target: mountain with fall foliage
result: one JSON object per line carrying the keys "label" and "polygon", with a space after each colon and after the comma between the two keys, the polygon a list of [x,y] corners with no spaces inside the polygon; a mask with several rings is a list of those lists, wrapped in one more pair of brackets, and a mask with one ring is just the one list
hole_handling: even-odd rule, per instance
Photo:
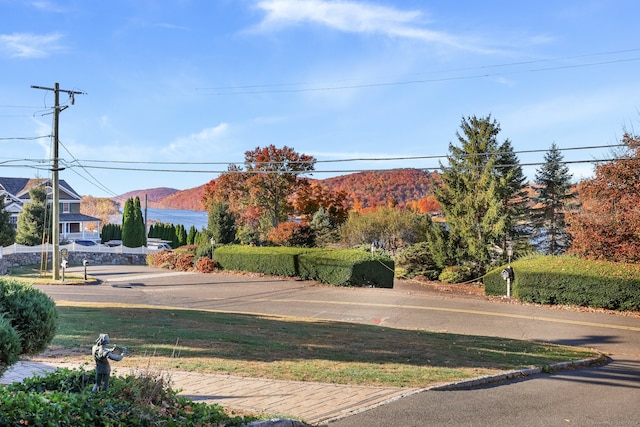
{"label": "mountain with fall foliage", "polygon": [[[390,203],[401,206],[424,199],[431,194],[434,180],[438,178],[437,174],[417,169],[396,169],[392,170],[360,172],[318,180],[324,184],[333,191],[343,191],[346,195],[346,201],[351,206],[357,205],[363,208],[387,205]],[[146,194],[149,207],[157,208],[205,211],[201,201],[204,194],[206,184],[189,189],[181,190],[163,187],[146,190],[138,190],[129,192],[112,199],[122,203],[128,198],[138,196],[143,204]]]}
{"label": "mountain with fall foliage", "polygon": [[333,191],[343,191],[347,196],[347,201],[350,206],[359,205],[364,208],[380,206],[390,204],[403,206],[412,201],[418,201],[425,198],[431,193],[434,181],[439,175],[419,169],[395,169],[393,170],[361,172],[329,178],[321,181]]}

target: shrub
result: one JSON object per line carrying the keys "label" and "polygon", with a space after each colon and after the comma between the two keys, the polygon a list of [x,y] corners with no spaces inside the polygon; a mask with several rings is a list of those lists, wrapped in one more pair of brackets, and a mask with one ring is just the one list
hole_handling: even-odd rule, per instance
{"label": "shrub", "polygon": [[163,249],[163,250],[148,254],[146,259],[149,266],[155,267],[159,267],[174,270],[176,267],[176,265],[179,254],[169,250]]}
{"label": "shrub", "polygon": [[13,280],[0,279],[0,313],[4,314],[18,334],[20,341],[22,354],[35,354],[45,350],[55,335],[57,327],[58,314],[53,300],[44,293],[30,285]]}
{"label": "shrub", "polygon": [[195,402],[180,396],[172,389],[170,378],[162,373],[143,371],[137,374],[124,377],[112,377],[108,391],[96,393],[90,393],[95,371],[59,369],[52,373],[27,379],[20,383],[15,383],[0,388],[0,425],[33,425],[37,426],[72,425],[110,426],[119,425],[151,426],[156,425],[208,425],[241,426],[257,419],[254,417],[228,416],[221,406]]}
{"label": "shrub", "polygon": [[17,362],[21,351],[20,339],[15,329],[11,325],[11,323],[0,314],[0,377],[6,370],[6,369]]}
{"label": "shrub", "polygon": [[196,265],[196,269],[198,272],[205,273],[210,273],[214,271],[215,267],[215,261],[212,260],[208,257],[202,257],[197,259]]}
{"label": "shrub", "polygon": [[296,248],[272,247],[264,247],[237,245],[228,245],[215,249],[215,261],[225,270],[245,271],[273,275],[289,277],[293,277],[298,275],[297,268],[297,259],[296,258],[302,249]]}
{"label": "shrub", "polygon": [[[564,255],[565,256],[531,256],[512,262],[515,277],[512,284],[512,296],[522,301],[545,304],[554,304],[586,306],[616,310],[640,310],[640,264],[616,263],[605,261],[586,260]],[[485,278],[485,294],[490,295],[506,295],[506,283],[500,276],[504,266],[488,272]]]}
{"label": "shrub", "polygon": [[221,268],[240,271],[248,271],[267,274],[291,277],[298,276],[305,280],[316,280],[326,283],[343,286],[368,286],[393,287],[394,263],[389,257],[380,255],[373,257],[369,252],[358,250],[338,250],[310,248],[260,247],[246,246],[225,246],[215,250],[215,259]]}
{"label": "shrub", "polygon": [[396,258],[396,264],[397,268],[402,269],[404,277],[411,278],[418,276],[423,276],[431,280],[437,279],[441,271],[432,258],[430,248],[428,242],[421,242],[410,246],[401,251]]}
{"label": "shrub", "polygon": [[175,260],[175,264],[174,269],[180,271],[188,271],[192,269],[195,255],[191,253],[181,253],[183,254],[178,254]]}
{"label": "shrub", "polygon": [[471,269],[466,266],[450,266],[443,269],[438,278],[442,282],[447,283],[451,283],[455,284],[464,282],[472,278]]}
{"label": "shrub", "polygon": [[369,253],[358,250],[332,250],[326,249],[306,252],[299,255],[299,275],[302,279],[314,280],[339,286],[375,286],[387,288],[393,288],[394,268],[394,262],[385,255],[377,255],[373,257]]}

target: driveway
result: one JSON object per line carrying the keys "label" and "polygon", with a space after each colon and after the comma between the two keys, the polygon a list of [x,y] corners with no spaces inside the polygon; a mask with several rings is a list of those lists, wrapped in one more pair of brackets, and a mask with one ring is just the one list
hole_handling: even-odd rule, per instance
{"label": "driveway", "polygon": [[468,426],[499,425],[538,426],[572,425],[640,425],[640,317],[492,301],[482,298],[434,292],[427,287],[399,281],[393,289],[339,288],[307,282],[249,275],[178,273],[138,266],[95,266],[88,272],[104,282],[99,286],[39,286],[55,300],[80,301],[121,302],[258,314],[284,315],[456,333],[505,337],[591,347],[607,353],[612,362],[604,366],[535,377],[472,390],[424,392],[400,399],[364,412],[329,422],[332,427],[361,426],[393,426],[455,425]]}

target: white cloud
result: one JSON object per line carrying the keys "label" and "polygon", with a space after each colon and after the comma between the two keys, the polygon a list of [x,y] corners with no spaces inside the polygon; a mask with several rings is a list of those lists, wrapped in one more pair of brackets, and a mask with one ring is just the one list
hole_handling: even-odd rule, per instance
{"label": "white cloud", "polygon": [[201,150],[208,148],[228,132],[229,126],[227,123],[221,123],[214,127],[207,128],[197,133],[194,133],[187,136],[178,138],[162,151],[166,154],[179,153],[186,151],[190,153],[196,152],[204,152]]}
{"label": "white cloud", "polygon": [[439,44],[459,49],[480,52],[490,52],[491,50],[483,48],[474,41],[469,39],[465,39],[445,32],[430,30],[425,27],[427,21],[422,10],[404,10],[362,2],[348,1],[302,0],[262,0],[257,2],[256,6],[267,14],[258,27],[259,30],[269,30],[307,23],[320,24],[339,31],[353,33],[374,34]]}
{"label": "white cloud", "polygon": [[55,52],[59,51],[63,48],[59,43],[62,37],[60,33],[53,33],[41,35],[28,33],[14,33],[12,34],[0,34],[0,53],[4,52],[6,56],[25,58],[35,58],[48,56]]}

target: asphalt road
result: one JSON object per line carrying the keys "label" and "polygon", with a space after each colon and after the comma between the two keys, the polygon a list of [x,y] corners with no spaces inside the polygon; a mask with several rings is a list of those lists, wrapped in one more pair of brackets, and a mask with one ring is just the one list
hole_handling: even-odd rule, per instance
{"label": "asphalt road", "polygon": [[472,390],[423,392],[329,423],[330,427],[365,426],[544,426],[577,425],[621,426],[640,425],[640,317],[559,309],[486,300],[482,298],[437,293],[410,283],[397,282],[395,289],[339,288],[306,282],[245,275],[178,273],[138,266],[91,266],[89,274],[102,280],[103,284],[91,286],[39,286],[56,301],[120,302],[258,314],[284,315],[456,333],[504,337],[590,347],[609,354],[611,362],[605,366],[536,376],[526,380],[514,381]]}

